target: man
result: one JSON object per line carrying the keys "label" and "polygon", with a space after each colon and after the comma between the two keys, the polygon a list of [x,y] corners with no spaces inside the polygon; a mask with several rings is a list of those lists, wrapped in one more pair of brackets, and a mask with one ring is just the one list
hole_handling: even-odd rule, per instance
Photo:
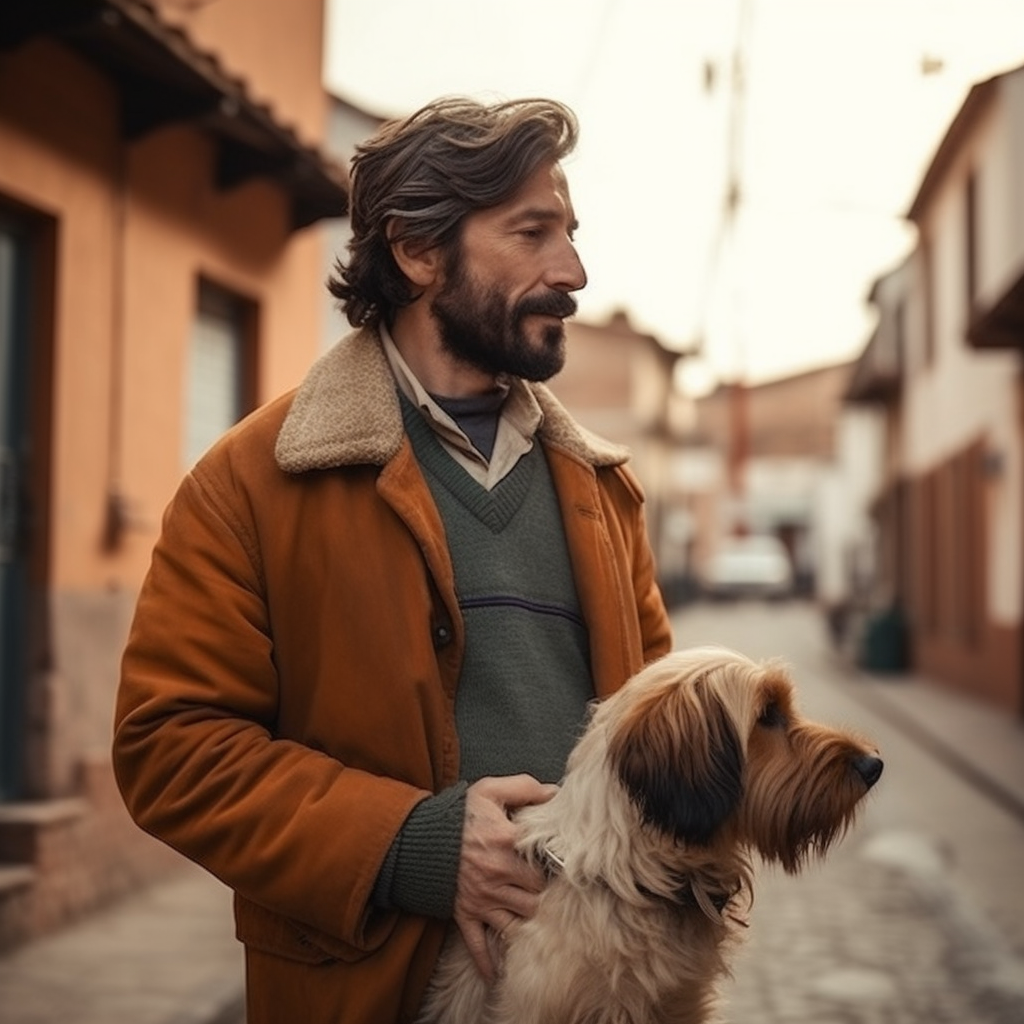
{"label": "man", "polygon": [[188,475],[168,509],[125,652],[116,718],[115,771],[128,807],[142,826],[214,873],[235,890],[237,933],[246,947],[248,1023],[375,1024],[413,1019],[451,919],[460,928],[485,975],[493,971],[485,935],[533,912],[545,879],[515,854],[509,813],[550,797],[592,697],[604,697],[671,644],[644,526],[642,498],[622,451],[580,429],[542,384],[564,364],[564,323],[586,278],[572,240],[576,222],[561,162],[577,141],[575,117],[561,104],[537,100],[487,105],[449,98],[383,128],[354,158],[350,259],[329,284],[356,330],[318,361],[299,390],[265,406],[227,434]]}

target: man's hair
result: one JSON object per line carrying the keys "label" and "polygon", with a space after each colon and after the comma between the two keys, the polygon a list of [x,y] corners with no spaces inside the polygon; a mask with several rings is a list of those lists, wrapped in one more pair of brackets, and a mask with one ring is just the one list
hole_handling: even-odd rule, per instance
{"label": "man's hair", "polygon": [[352,232],[347,266],[339,257],[327,286],[354,327],[383,317],[388,322],[396,310],[415,300],[414,289],[393,258],[390,244],[410,238],[427,248],[439,247],[449,255],[457,242],[462,221],[470,212],[498,205],[512,197],[538,167],[547,162],[558,162],[574,149],[579,134],[575,113],[559,102],[542,99],[505,101],[487,105],[470,99],[454,97],[437,100],[404,119],[388,122],[370,139],[357,147],[353,160],[350,211]]}

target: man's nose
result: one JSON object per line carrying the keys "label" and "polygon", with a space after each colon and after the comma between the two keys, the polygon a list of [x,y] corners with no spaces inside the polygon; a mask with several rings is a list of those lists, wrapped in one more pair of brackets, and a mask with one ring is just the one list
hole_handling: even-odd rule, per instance
{"label": "man's nose", "polygon": [[570,292],[582,289],[587,284],[587,275],[574,244],[566,238],[565,244],[560,247],[557,257],[554,261],[548,277],[548,285],[557,290]]}

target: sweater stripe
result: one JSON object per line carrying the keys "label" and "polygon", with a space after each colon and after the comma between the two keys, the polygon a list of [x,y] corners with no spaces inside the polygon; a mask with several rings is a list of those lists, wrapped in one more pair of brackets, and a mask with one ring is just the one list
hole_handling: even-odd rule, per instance
{"label": "sweater stripe", "polygon": [[510,607],[538,614],[562,617],[580,626],[585,628],[585,622],[581,616],[560,605],[530,600],[509,595],[483,595],[458,601],[460,608],[464,610],[494,607]]}

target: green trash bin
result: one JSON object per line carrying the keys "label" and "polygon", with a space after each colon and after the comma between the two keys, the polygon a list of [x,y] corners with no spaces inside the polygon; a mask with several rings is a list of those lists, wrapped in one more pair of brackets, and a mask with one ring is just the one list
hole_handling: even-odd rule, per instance
{"label": "green trash bin", "polygon": [[861,646],[859,663],[865,670],[880,672],[903,672],[908,667],[907,646],[907,631],[905,618],[900,608],[894,605],[869,617],[866,624]]}

